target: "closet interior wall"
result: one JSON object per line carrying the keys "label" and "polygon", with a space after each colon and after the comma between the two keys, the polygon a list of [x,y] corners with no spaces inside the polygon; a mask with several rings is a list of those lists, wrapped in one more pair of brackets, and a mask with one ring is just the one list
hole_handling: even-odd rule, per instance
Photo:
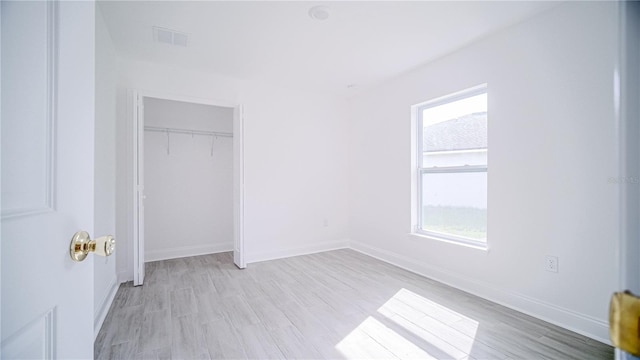
{"label": "closet interior wall", "polygon": [[145,262],[233,250],[233,109],[208,105],[195,104],[162,99],[144,98],[144,169],[145,205],[144,227],[145,239]]}

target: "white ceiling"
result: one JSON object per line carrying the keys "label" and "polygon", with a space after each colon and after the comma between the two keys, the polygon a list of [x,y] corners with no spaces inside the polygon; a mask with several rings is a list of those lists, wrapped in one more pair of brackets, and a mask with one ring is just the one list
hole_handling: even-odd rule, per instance
{"label": "white ceiling", "polygon": [[[557,4],[552,2],[528,1],[509,2],[495,1],[474,1],[468,2],[428,1],[348,1],[334,2],[300,1],[278,2],[262,1],[98,1],[118,53],[121,57],[191,68],[220,74],[240,79],[264,81],[295,89],[312,89],[329,92],[338,96],[345,96],[371,85],[415,68],[461,47],[477,39],[521,21]],[[187,33],[190,39],[187,48],[153,42],[152,25]],[[308,14],[309,9],[316,5],[327,5],[331,17],[324,21],[312,20]],[[348,88],[348,84],[356,84],[356,88]]]}

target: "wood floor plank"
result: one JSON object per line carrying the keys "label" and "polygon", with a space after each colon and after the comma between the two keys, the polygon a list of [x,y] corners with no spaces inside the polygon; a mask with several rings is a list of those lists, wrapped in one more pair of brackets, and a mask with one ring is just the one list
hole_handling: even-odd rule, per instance
{"label": "wood floor plank", "polygon": [[318,336],[328,333],[332,330],[330,325],[327,325],[333,318],[327,318],[321,319],[316,315],[319,313],[310,308],[304,308],[297,304],[288,304],[280,308],[281,310],[289,320],[300,332],[309,337]]}
{"label": "wood floor plank", "polygon": [[264,281],[259,284],[260,289],[265,295],[269,300],[275,304],[283,304],[296,303],[299,298],[295,295],[302,293],[307,293],[306,292],[289,283],[281,283],[277,281],[270,280],[268,281]]}
{"label": "wood floor plank", "polygon": [[[412,339],[415,344],[432,356],[438,359],[464,359],[469,353],[457,348],[441,338],[436,334],[434,334],[420,327],[408,320],[398,315],[394,315],[389,318],[378,318],[380,321],[396,331],[409,333],[404,335],[407,339]],[[507,357],[497,352],[488,355],[492,355],[486,358],[499,359],[503,359]]]}
{"label": "wood floor plank", "polygon": [[247,300],[247,302],[256,315],[262,325],[268,329],[275,329],[293,325],[283,312],[271,302],[267,301],[263,298],[253,298]]}
{"label": "wood floor plank", "polygon": [[144,280],[145,284],[154,284],[156,283],[167,284],[169,280],[169,275],[167,267],[166,262],[162,261],[157,261],[155,262],[151,262],[146,264],[145,269],[145,278]]}
{"label": "wood floor plank", "polygon": [[613,348],[608,346],[602,346],[602,344],[594,340],[572,332],[566,331],[560,328],[550,327],[547,332],[539,341],[547,343],[551,340],[555,343],[561,343],[564,348],[568,347],[574,349],[578,354],[582,354],[585,359],[594,357],[602,359],[613,358]]}
{"label": "wood floor plank", "polygon": [[203,337],[211,359],[243,359],[247,357],[242,344],[236,336],[236,332],[231,324],[224,318],[202,325],[203,333]]}
{"label": "wood floor plank", "polygon": [[117,308],[121,308],[138,305],[141,305],[143,301],[142,296],[142,288],[138,287],[134,287],[132,282],[127,282],[120,285],[116,296],[114,300],[114,306]]}
{"label": "wood floor plank", "polygon": [[397,356],[391,352],[381,344],[357,327],[334,346],[344,358],[351,359],[400,359],[399,355]]}
{"label": "wood floor plank", "polygon": [[194,292],[192,288],[181,288],[181,289],[170,291],[171,305],[171,313],[173,317],[183,316],[184,315],[197,313],[198,311],[197,305]]}
{"label": "wood floor plank", "polygon": [[285,359],[284,355],[280,350],[271,336],[270,331],[261,324],[256,324],[242,327],[236,331],[237,335],[248,359]]}
{"label": "wood floor plank", "polygon": [[145,313],[170,309],[169,286],[159,282],[147,284],[142,287],[142,291],[144,310]]}
{"label": "wood floor plank", "polygon": [[613,358],[613,349],[604,349],[601,347],[596,347],[585,345],[580,342],[567,342],[557,338],[552,338],[544,336],[537,340],[543,344],[547,345],[560,351],[564,354],[570,354],[576,358],[585,360],[594,359],[592,360],[601,359]]}
{"label": "wood floor plank", "polygon": [[253,264],[241,271],[234,265],[231,253],[222,253],[148,263],[145,286],[135,288],[130,281],[120,286],[94,344],[95,359],[325,359],[496,359],[613,359],[613,348],[607,345],[391,265],[351,250],[345,249]]}
{"label": "wood floor plank", "polygon": [[129,357],[129,359],[140,360],[158,360],[158,355],[155,349],[151,351],[143,352],[139,352],[135,354],[134,355],[133,357]]}
{"label": "wood floor plank", "polygon": [[260,323],[259,319],[244,297],[239,296],[221,297],[221,308],[225,318],[229,321],[230,324],[236,328]]}
{"label": "wood floor plank", "polygon": [[105,359],[131,359],[135,358],[137,349],[134,343],[124,342],[107,347],[96,359],[100,360]]}
{"label": "wood floor plank", "polygon": [[219,272],[212,271],[210,274],[210,278],[216,292],[222,296],[239,296],[243,295],[243,291],[236,282],[231,280],[231,278],[226,275],[225,272],[217,273]]}
{"label": "wood floor plank", "polygon": [[189,314],[172,318],[172,332],[171,357],[177,359],[201,359],[205,360],[210,359],[209,351],[205,341],[202,326],[198,320],[196,315],[192,314]]}
{"label": "wood floor plank", "polygon": [[333,337],[327,334],[323,334],[311,338],[311,342],[313,346],[317,351],[321,359],[344,359],[346,358],[336,347],[337,342],[333,340]]}
{"label": "wood floor plank", "polygon": [[263,290],[260,285],[260,282],[258,282],[252,277],[242,279],[239,285],[241,291],[243,296],[248,299],[258,298],[266,296],[265,292]]}
{"label": "wood floor plank", "polygon": [[[384,326],[385,324],[373,317],[369,317],[358,326],[362,331],[390,352],[395,356],[401,359],[437,359],[437,357],[433,356],[427,351],[419,346],[419,343],[406,334],[406,331],[399,326],[391,327]],[[435,354],[438,355],[449,355],[447,354]]]}
{"label": "wood floor plank", "polygon": [[295,326],[286,326],[288,327],[281,328],[271,331],[271,336],[278,347],[286,359],[317,359],[322,358],[320,354],[311,344],[299,331]]}
{"label": "wood floor plank", "polygon": [[133,339],[137,339],[139,335],[142,323],[144,309],[142,304],[134,306],[124,307],[116,314],[113,320],[113,324],[112,328],[113,332],[113,337],[111,337],[111,345],[115,345],[131,341]]}
{"label": "wood floor plank", "polygon": [[208,293],[202,292],[195,295],[198,312],[198,318],[201,324],[220,319],[224,317],[224,313],[222,307],[220,306],[222,298],[218,294],[214,291]]}
{"label": "wood floor plank", "polygon": [[171,347],[162,347],[164,348],[158,349],[156,350],[157,360],[172,360],[171,351]]}
{"label": "wood floor plank", "polygon": [[143,319],[141,331],[139,335],[138,346],[138,352],[148,352],[163,348],[171,344],[173,335],[172,334],[171,312],[167,308],[167,310],[145,313]]}

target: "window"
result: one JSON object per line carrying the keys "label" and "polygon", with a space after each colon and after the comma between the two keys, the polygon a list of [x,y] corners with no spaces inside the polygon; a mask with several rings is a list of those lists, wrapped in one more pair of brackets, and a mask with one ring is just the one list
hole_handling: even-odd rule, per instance
{"label": "window", "polygon": [[487,94],[486,84],[465,91],[434,100],[415,106],[417,123],[417,192],[417,221],[416,232],[431,237],[473,245],[486,246],[487,230]]}

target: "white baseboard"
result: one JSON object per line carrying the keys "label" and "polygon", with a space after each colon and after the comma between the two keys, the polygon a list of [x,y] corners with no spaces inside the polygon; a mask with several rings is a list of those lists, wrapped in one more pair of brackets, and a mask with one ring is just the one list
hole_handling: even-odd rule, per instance
{"label": "white baseboard", "polygon": [[310,254],[327,251],[348,248],[349,244],[349,240],[343,240],[339,241],[318,243],[301,247],[296,247],[278,250],[278,251],[250,254],[246,256],[246,264],[258,262],[278,259],[302,255]]}
{"label": "white baseboard", "polygon": [[120,282],[118,282],[116,277],[113,277],[112,281],[108,286],[108,290],[105,295],[100,304],[100,306],[95,309],[94,316],[94,342],[98,334],[105,319],[119,287]]}
{"label": "white baseboard", "polygon": [[351,241],[350,248],[354,250],[407,270],[432,279],[523,313],[540,319],[604,343],[610,344],[608,321],[600,319],[568,309],[515,292],[502,290],[490,284],[467,277],[442,271],[442,270],[399,254],[362,243]]}
{"label": "white baseboard", "polygon": [[203,255],[222,252],[233,251],[233,243],[224,243],[222,244],[213,244],[194,246],[185,246],[166,249],[152,250],[145,250],[145,262],[157,261],[162,260],[185,257]]}

